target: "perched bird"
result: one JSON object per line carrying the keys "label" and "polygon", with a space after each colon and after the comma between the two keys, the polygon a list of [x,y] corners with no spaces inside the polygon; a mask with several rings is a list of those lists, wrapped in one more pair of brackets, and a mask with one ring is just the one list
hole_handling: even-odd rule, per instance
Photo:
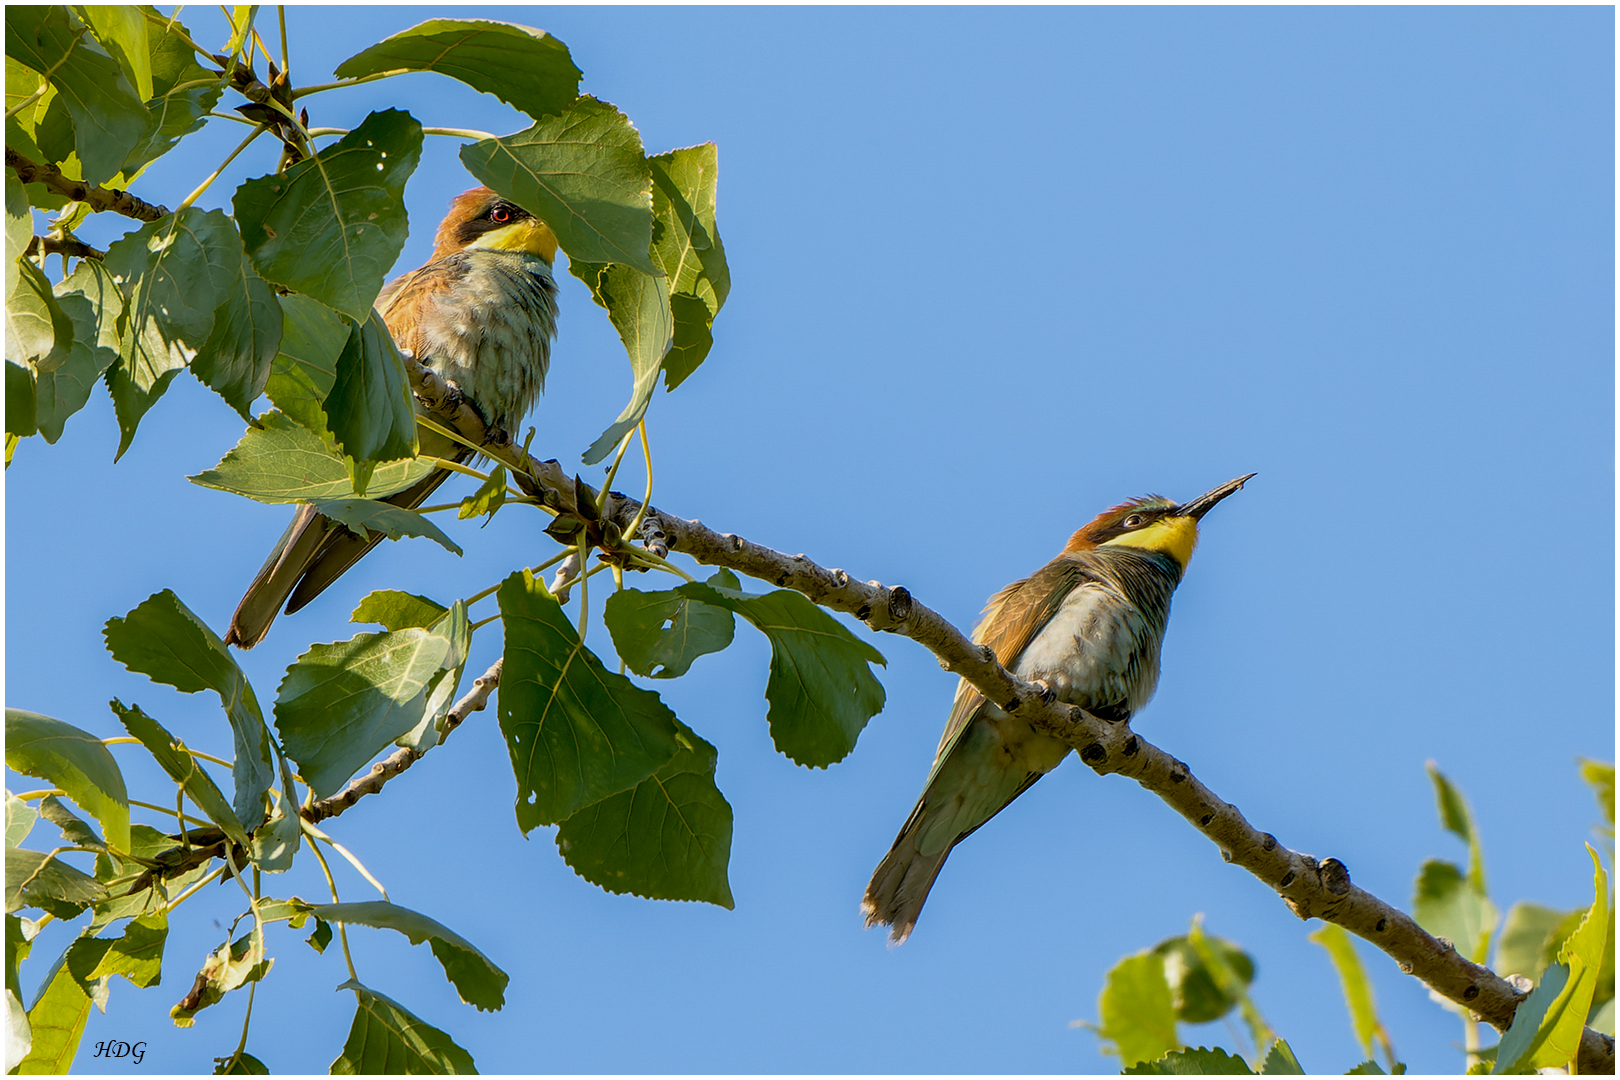
{"label": "perched bird", "polygon": [[[427,264],[388,283],[375,305],[397,344],[454,384],[488,424],[510,431],[531,410],[543,389],[557,317],[556,292],[551,266],[559,243],[551,227],[522,208],[481,186],[456,197],[436,234],[434,251]],[[283,604],[289,614],[307,604],[379,542],[380,533],[365,539],[307,506],[302,506],[238,605],[224,641],[249,649],[262,641]],[[461,462],[476,456],[473,450],[427,429],[419,429],[420,454]],[[403,507],[418,507],[451,473],[441,468],[384,501]]]}
{"label": "perched bird", "polygon": [[[1000,663],[1023,680],[1043,682],[1058,700],[1112,721],[1127,720],[1150,700],[1159,676],[1160,651],[1173,595],[1196,545],[1200,518],[1254,475],[1249,473],[1182,505],[1157,496],[1135,499],[1106,510],[1072,536],[1061,553],[1033,575],[1003,588],[989,600],[972,640],[992,648]],[[991,703],[963,679],[923,793],[867,888],[862,904],[867,926],[889,924],[896,945],[909,937],[934,880],[952,849],[1061,762],[1071,747]]]}

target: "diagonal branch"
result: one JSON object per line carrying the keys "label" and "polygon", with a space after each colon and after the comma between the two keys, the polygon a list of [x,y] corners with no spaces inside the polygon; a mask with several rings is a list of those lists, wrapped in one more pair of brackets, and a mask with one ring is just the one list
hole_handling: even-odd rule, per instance
{"label": "diagonal branch", "polygon": [[[1223,859],[1243,867],[1279,894],[1296,916],[1332,922],[1367,940],[1393,958],[1403,971],[1500,1030],[1506,1030],[1526,993],[1488,969],[1461,956],[1450,943],[1427,933],[1408,915],[1353,884],[1344,863],[1293,851],[1253,825],[1196,779],[1186,765],[1133,732],[1128,723],[1108,723],[1077,708],[1050,702],[1044,687],[1017,679],[997,661],[991,648],[975,644],[948,620],[914,599],[905,588],[855,580],[844,570],[823,568],[801,554],[792,556],[649,507],[638,531],[645,540],[685,553],[701,563],[724,567],[800,592],[820,605],[856,616],[873,629],[900,634],[930,649],[947,671],[960,676],[1009,712],[1016,711],[1075,748],[1083,762],[1100,774],[1117,773],[1131,778],[1160,797],[1217,846]],[[557,461],[537,461],[499,429],[489,429],[454,387],[410,358],[411,385],[424,404],[510,468],[522,488],[562,514],[576,512],[576,482],[566,477]],[[640,502],[616,492],[604,494],[584,489],[598,504],[609,538],[629,528],[641,509]],[[1614,1072],[1614,1039],[1586,1027],[1582,1034],[1578,1064],[1580,1072]]]}
{"label": "diagonal branch", "polygon": [[85,202],[96,212],[112,211],[145,222],[157,221],[171,213],[166,207],[148,203],[124,190],[100,187],[67,177],[54,165],[37,163],[7,147],[5,153],[5,164],[13,168],[23,183],[40,183],[56,193],[72,201]]}

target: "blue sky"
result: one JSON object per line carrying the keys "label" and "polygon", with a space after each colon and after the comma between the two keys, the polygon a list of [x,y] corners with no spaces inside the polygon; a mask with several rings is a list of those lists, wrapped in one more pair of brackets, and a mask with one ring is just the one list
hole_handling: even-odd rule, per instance
{"label": "blue sky", "polygon": [[[912,592],[966,629],[992,591],[1040,566],[1097,510],[1147,491],[1185,499],[1237,474],[1260,475],[1214,512],[1175,604],[1158,697],[1134,725],[1288,846],[1346,862],[1356,883],[1404,907],[1425,857],[1465,858],[1438,825],[1423,762],[1433,758],[1472,799],[1496,903],[1589,904],[1588,828],[1597,813],[1574,759],[1614,757],[1613,9],[1605,8],[563,8],[457,9],[546,28],[569,45],[589,91],[626,110],[652,152],[714,139],[720,151],[719,220],[734,284],[705,367],[649,413],[661,508]],[[402,903],[446,922],[512,973],[505,1012],[485,1015],[459,1003],[429,953],[381,932],[352,933],[361,978],[452,1034],[486,1072],[1086,1072],[1118,1068],[1071,1019],[1093,1018],[1105,971],[1121,957],[1184,931],[1194,914],[1257,958],[1256,1003],[1309,1069],[1340,1072],[1361,1059],[1327,958],[1281,902],[1143,789],[1068,762],[954,852],[910,941],[897,950],[860,926],[858,898],[921,788],[955,685],[920,645],[879,635],[888,701],[848,760],[825,771],[800,769],[771,749],[764,717],[768,646],[745,628],[732,649],[655,688],[719,752],[718,783],[736,811],[731,873],[736,911],[608,895],[574,877],[544,830],[518,833],[508,760],[491,709],[391,788],[330,824]],[[229,752],[218,707],[128,674],[101,650],[100,625],[166,586],[220,630],[287,514],[186,483],[241,436],[241,419],[186,376],[153,411],[121,463],[110,406],[100,393],[53,448],[25,441],[6,477],[7,702],[114,735],[108,698],[137,702],[199,749]],[[348,638],[352,603],[374,587],[466,596],[553,549],[512,509],[486,528],[447,522],[466,558],[419,541],[387,545],[242,661],[264,701],[308,642]],[[235,889],[211,888],[176,912],[162,987],[142,993],[119,981],[85,1039],[148,1040],[145,1071],[205,1071],[237,1044],[244,994],[177,1032],[166,1013],[241,905]],[[561,329],[534,449],[571,465],[623,405],[629,370],[604,313],[565,275]],[[352,1015],[341,959],[280,933],[248,1045],[276,1071],[326,1071]],[[350,128],[374,108],[405,107],[426,124],[509,132],[525,123],[496,100],[434,75],[416,75],[310,99],[314,124]],[[1460,1070],[1460,1024],[1372,947],[1361,948],[1398,1053],[1415,1071]],[[295,82],[322,82],[348,54],[437,10],[289,8]],[[407,193],[413,231],[398,270],[420,265],[447,200],[471,184],[449,139],[432,138]],[[136,193],[174,205],[242,136],[220,123],[143,176]],[[236,183],[274,168],[273,151],[256,146],[199,203],[227,208]],[[319,875],[303,867],[266,891],[322,898]],[[132,787],[162,791],[155,772],[120,750]],[[216,11],[182,15],[206,42],[224,40]],[[488,630],[475,639],[474,672],[499,651]],[[368,898],[361,879],[341,870],[344,899]],[[33,955],[54,955],[67,939],[51,927]],[[1220,1026],[1187,1037],[1232,1046]]]}

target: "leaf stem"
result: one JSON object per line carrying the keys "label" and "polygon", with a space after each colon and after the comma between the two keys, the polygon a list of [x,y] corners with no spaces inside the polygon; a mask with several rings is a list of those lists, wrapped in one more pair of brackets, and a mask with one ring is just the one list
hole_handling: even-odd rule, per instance
{"label": "leaf stem", "polygon": [[604,496],[611,491],[617,473],[635,432],[627,432],[622,440],[613,462],[607,473],[600,490]]}
{"label": "leaf stem", "polygon": [[342,845],[334,840],[311,823],[301,817],[299,821],[302,828],[312,839],[326,842],[340,854],[371,884],[376,888],[385,900],[389,900],[386,890],[382,885],[356,857]]}
{"label": "leaf stem", "polygon": [[419,456],[418,460],[428,462],[436,467],[450,471],[457,472],[477,478],[487,482],[490,476],[475,469],[471,468],[449,459],[445,459],[432,456]]}
{"label": "leaf stem", "polygon": [[358,77],[294,89],[291,94],[294,100],[309,95],[362,84],[411,72],[416,69],[394,69]]}
{"label": "leaf stem", "polygon": [[181,202],[174,212],[176,217],[195,202],[222,173],[236,157],[269,128],[259,124],[242,142],[196,189]]}
{"label": "leaf stem", "polygon": [[[229,768],[235,767],[233,762],[206,753],[182,746],[183,750],[191,756],[197,758]],[[104,745],[125,744],[140,744],[140,739],[129,736],[111,737],[100,740]]]}
{"label": "leaf stem", "polygon": [[[586,569],[578,579],[581,600],[579,615],[579,637],[582,646],[586,638],[588,617],[588,581],[591,571]],[[576,543],[581,567],[587,567],[589,556],[589,544],[582,530]]]}
{"label": "leaf stem", "polygon": [[645,420],[644,418],[638,425],[644,456],[647,478],[645,493],[641,505],[630,526],[623,535],[633,542],[650,505],[653,486],[653,474],[652,461]]}
{"label": "leaf stem", "polygon": [[499,138],[491,133],[470,129],[423,127],[423,135],[436,135],[457,138],[466,138],[478,141],[493,140]]}
{"label": "leaf stem", "polygon": [[[312,843],[310,847],[321,866],[333,898],[334,905],[341,902],[330,868],[318,845]],[[340,940],[351,981],[359,982],[358,977],[353,961],[346,932],[346,925],[339,921],[338,926]]]}
{"label": "leaf stem", "polygon": [[280,40],[280,48],[283,77],[290,79],[290,66],[288,58],[288,44],[285,15],[285,5],[277,5]]}
{"label": "leaf stem", "polygon": [[50,88],[49,82],[42,79],[41,85],[37,90],[20,101],[14,106],[5,111],[4,118],[9,120],[17,113],[38,101]]}
{"label": "leaf stem", "polygon": [[[175,809],[134,799],[128,799],[130,806],[137,806],[170,815],[175,815]],[[184,831],[186,822],[203,827],[209,826],[215,823],[208,820],[191,817],[183,814],[182,819],[181,830]]]}
{"label": "leaf stem", "polygon": [[415,418],[418,425],[449,439],[477,452],[482,452],[482,448],[473,443],[462,434],[439,424],[433,420],[418,413]]}
{"label": "leaf stem", "polygon": [[165,913],[171,911],[186,900],[217,879],[226,872],[225,866],[218,866],[167,904],[165,908]]}

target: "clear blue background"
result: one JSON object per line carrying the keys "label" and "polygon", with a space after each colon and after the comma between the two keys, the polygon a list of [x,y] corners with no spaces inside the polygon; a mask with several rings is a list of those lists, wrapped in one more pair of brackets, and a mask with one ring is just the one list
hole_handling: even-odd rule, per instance
{"label": "clear blue background", "polygon": [[[1589,904],[1588,829],[1597,812],[1574,759],[1613,756],[1613,10],[1606,8],[457,9],[542,26],[568,43],[589,91],[624,108],[653,152],[713,139],[720,147],[719,215],[734,282],[707,364],[650,412],[659,507],[911,591],[966,629],[991,591],[1039,566],[1100,508],[1149,491],[1183,499],[1249,470],[1259,477],[1212,515],[1175,607],[1158,698],[1135,725],[1288,846],[1345,861],[1359,885],[1404,906],[1423,858],[1465,856],[1438,824],[1423,762],[1434,758],[1472,799],[1497,903]],[[485,1071],[1085,1072],[1118,1068],[1071,1019],[1094,1017],[1105,970],[1123,956],[1185,930],[1194,915],[1256,956],[1255,1001],[1309,1069],[1340,1072],[1360,1060],[1332,968],[1283,904],[1142,788],[1068,763],[956,850],[904,948],[860,928],[859,895],[919,791],[955,686],[923,648],[881,635],[888,702],[845,763],[811,772],[773,753],[764,720],[768,646],[745,626],[732,649],[655,688],[719,750],[718,781],[737,814],[731,865],[736,911],[609,895],[574,876],[544,830],[519,835],[509,764],[490,709],[401,779],[329,825],[404,903],[450,924],[512,973],[503,1014],[461,1006],[428,952],[384,931],[352,931],[361,978],[452,1034]],[[228,753],[227,729],[211,696],[185,697],[126,672],[101,651],[100,626],[166,586],[220,629],[288,514],[186,483],[240,437],[241,419],[185,375],[152,412],[123,462],[102,392],[54,448],[25,441],[7,475],[7,703],[116,735],[107,698],[138,702],[197,748]],[[349,609],[373,587],[465,596],[556,550],[518,507],[488,526],[450,522],[465,559],[421,541],[387,545],[242,660],[265,703],[306,644],[350,637]],[[80,1068],[204,1072],[236,1046],[245,993],[176,1031],[165,1014],[244,904],[235,886],[215,886],[176,912],[161,989],[139,994],[120,980],[84,1039],[148,1040],[144,1065],[79,1058]],[[282,927],[247,1046],[277,1071],[325,1071],[353,1013],[337,948],[320,957]],[[534,448],[569,465],[618,412],[630,383],[620,344],[581,286],[564,274],[564,317]],[[402,105],[426,124],[511,132],[526,122],[494,99],[435,75],[414,75],[308,99],[314,124],[350,128],[373,109]],[[1379,952],[1362,946],[1386,1025],[1413,1071],[1460,1070],[1460,1025]],[[287,10],[296,83],[324,82],[344,57],[437,11],[293,7]],[[450,139],[432,137],[407,194],[413,230],[398,270],[421,264],[446,201],[470,184]],[[246,132],[220,122],[138,181],[136,193],[174,206]],[[240,159],[199,203],[227,208],[235,183],[275,167],[268,139]],[[165,783],[127,748],[117,752],[138,795],[166,803]],[[325,898],[314,867],[301,867],[265,892]],[[49,927],[24,972],[35,980],[68,938]],[[205,44],[225,40],[217,11],[182,15]],[[472,673],[498,655],[493,626],[477,636]],[[340,866],[343,898],[368,899],[369,887]],[[1221,1025],[1185,1037],[1233,1046]],[[617,486],[639,492],[640,466],[628,463]]]}

